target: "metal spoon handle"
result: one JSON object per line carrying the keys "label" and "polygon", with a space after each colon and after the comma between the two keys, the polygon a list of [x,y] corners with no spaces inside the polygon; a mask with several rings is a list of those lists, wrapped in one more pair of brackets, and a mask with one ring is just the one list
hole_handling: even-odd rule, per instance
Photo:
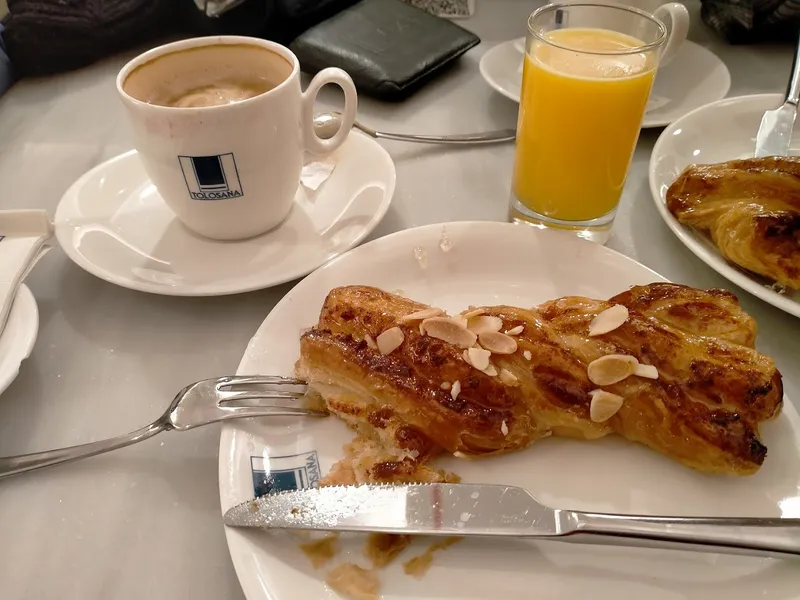
{"label": "metal spoon handle", "polygon": [[515,140],[516,135],[515,129],[507,129],[476,134],[464,134],[437,136],[429,135],[397,134],[370,130],[357,124],[356,126],[369,135],[378,139],[383,139],[433,144],[475,145],[501,143]]}

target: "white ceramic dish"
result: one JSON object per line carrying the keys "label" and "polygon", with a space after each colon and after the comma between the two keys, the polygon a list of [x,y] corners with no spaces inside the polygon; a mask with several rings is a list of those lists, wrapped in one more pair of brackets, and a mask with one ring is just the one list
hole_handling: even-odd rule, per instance
{"label": "white ceramic dish", "polygon": [[39,319],[37,303],[28,287],[22,284],[19,288],[12,306],[6,326],[0,335],[0,395],[11,384],[18,374],[23,361],[30,356],[38,334]]}
{"label": "white ceramic dish", "polygon": [[[407,296],[453,311],[472,304],[503,303],[526,306],[571,293],[607,298],[633,285],[662,280],[655,272],[615,252],[564,233],[491,222],[447,224],[452,250],[446,254],[439,249],[442,225],[420,227],[381,238],[336,259],[301,282],[273,309],[249,344],[238,373],[292,374],[301,331],[316,322],[323,300],[331,287],[348,284],[370,284],[390,290],[402,289]],[[645,598],[649,600],[753,600],[795,600],[800,598],[800,572],[795,564],[739,557],[562,544],[469,540],[436,555],[429,573],[420,581],[404,575],[401,563],[429,545],[420,539],[381,574],[384,600],[483,600],[540,598],[550,600]],[[480,461],[445,459],[439,464],[460,474],[466,481],[520,485],[532,491],[542,502],[561,507],[623,513],[747,516],[800,516],[800,419],[789,402],[779,420],[764,427],[764,436],[771,453],[760,473],[748,478],[710,477],[696,473],[649,450],[620,439],[605,439],[591,443],[549,438],[522,452]],[[317,420],[259,420],[224,424],[221,437],[219,472],[222,511],[269,489],[290,489],[314,484],[341,456],[341,447],[354,435],[336,418]],[[290,534],[227,528],[228,547],[247,600],[314,600],[336,597],[323,584],[327,569],[314,571]],[[341,559],[362,562],[363,539],[347,539]],[[428,251],[428,267],[423,270],[412,252],[418,247]]]}
{"label": "white ceramic dish", "polygon": [[[800,317],[800,292],[778,293],[763,279],[745,272],[727,261],[708,237],[679,223],[666,207],[666,191],[687,165],[698,163],[714,163],[753,156],[757,131],[764,112],[783,103],[782,93],[729,98],[695,110],[666,128],[655,144],[650,160],[649,177],[651,193],[660,215],[675,234],[695,255],[720,274],[757,297],[789,313]],[[792,154],[800,154],[800,138],[792,143]]]}
{"label": "white ceramic dish", "polygon": [[[715,54],[693,42],[686,41],[672,62],[658,71],[642,126],[643,128],[662,127],[702,105],[724,98],[730,87],[730,75],[726,66]],[[520,101],[524,37],[499,44],[485,53],[480,62],[480,72],[488,84],[497,91],[515,102]]]}
{"label": "white ceramic dish", "polygon": [[183,226],[165,204],[148,178],[135,151],[125,153],[94,168],[74,183],[61,200],[55,216],[55,230],[59,243],[70,258],[85,270],[109,282],[139,291],[178,296],[203,296],[233,294],[269,287],[304,276],[329,260],[355,246],[374,230],[387,211],[394,192],[396,175],[393,160],[375,140],[354,132],[334,154],[323,160],[336,162],[332,174],[315,192],[300,185],[291,214],[281,225],[264,235],[235,242],[220,242],[198,236]]}

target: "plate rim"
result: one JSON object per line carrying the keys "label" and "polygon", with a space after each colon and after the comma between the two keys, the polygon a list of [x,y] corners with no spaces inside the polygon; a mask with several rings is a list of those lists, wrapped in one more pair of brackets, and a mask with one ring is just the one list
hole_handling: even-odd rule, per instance
{"label": "plate rim", "polygon": [[[479,71],[484,81],[493,89],[505,97],[519,104],[521,97],[513,94],[496,83],[493,77],[489,75],[485,61],[488,63],[488,57],[503,47],[512,45],[522,39],[523,43],[526,37],[518,37],[497,44],[485,52],[479,62]],[[712,51],[698,43],[687,39],[684,44],[693,46],[697,50],[714,57],[724,69],[725,79],[724,91],[719,94],[719,98],[713,102],[725,99],[730,91],[732,80],[729,69],[723,60]],[[692,112],[702,107],[702,105],[672,120],[661,118],[649,119],[646,112],[640,129],[647,129],[665,127],[686,116]]]}
{"label": "plate rim", "polygon": [[22,345],[18,364],[16,358],[11,362],[16,363],[16,368],[13,367],[8,376],[0,379],[0,396],[11,385],[18,375],[23,362],[29,358],[32,352],[38,337],[39,325],[39,309],[34,295],[23,282],[19,287],[14,300],[9,317],[9,323],[16,305],[21,302],[24,311],[29,311],[25,320],[29,323],[27,334],[24,339],[26,343]]}
{"label": "plate rim", "polygon": [[519,104],[520,102],[520,97],[513,94],[503,88],[495,82],[493,77],[488,74],[487,69],[488,57],[495,53],[499,53],[500,49],[506,46],[511,46],[519,40],[526,40],[523,36],[522,38],[515,38],[498,43],[484,53],[479,62],[479,71],[484,81],[494,90],[510,100]]}
{"label": "plate rim", "polygon": [[[569,239],[580,245],[587,244],[596,251],[604,255],[622,259],[624,263],[632,264],[649,272],[655,281],[669,282],[670,280],[642,263],[616,250],[578,238],[568,232],[552,230],[541,230],[514,223],[495,221],[448,221],[414,227],[392,233],[350,250],[321,266],[291,289],[265,316],[249,340],[244,350],[236,372],[241,373],[245,364],[249,359],[253,345],[262,330],[282,307],[293,303],[295,294],[301,294],[314,283],[315,278],[325,276],[320,274],[330,269],[337,268],[337,264],[369,252],[374,245],[386,244],[388,240],[425,234],[429,229],[439,236],[443,227],[455,229],[460,227],[499,228],[506,229],[514,227],[529,231],[531,235],[558,236],[565,240]],[[238,558],[241,552],[239,536],[241,532],[237,528],[224,527],[226,543],[240,586],[247,600],[274,600],[271,595],[258,594],[252,583],[252,578],[248,579],[243,572],[245,562]],[[218,452],[218,479],[221,515],[226,511],[223,495],[228,491],[225,482],[229,477],[230,471],[227,467],[227,459],[232,443],[232,438],[237,426],[236,420],[222,423]]]}
{"label": "plate rim", "polygon": [[800,303],[775,292],[757,282],[727,263],[720,253],[711,253],[695,236],[692,231],[680,224],[666,207],[666,199],[662,197],[655,176],[658,158],[663,154],[662,146],[666,145],[666,141],[674,131],[682,126],[685,120],[705,111],[740,104],[770,99],[778,101],[784,97],[779,93],[767,93],[729,97],[700,107],[688,113],[668,126],[659,136],[653,148],[648,166],[648,180],[651,197],[661,218],[673,233],[693,254],[710,268],[729,281],[759,299],[796,317],[800,317]]}
{"label": "plate rim", "polygon": [[233,295],[266,289],[299,279],[305,276],[357,246],[376,229],[385,216],[395,196],[397,179],[397,168],[389,152],[375,140],[359,132],[350,132],[372,145],[372,150],[377,151],[390,168],[386,191],[383,201],[373,217],[356,238],[330,259],[313,267],[294,271],[289,275],[243,286],[231,286],[205,291],[156,285],[144,282],[136,283],[127,278],[99,268],[93,263],[87,260],[78,252],[71,239],[75,228],[66,224],[64,214],[66,204],[73,204],[78,195],[77,190],[98,173],[114,162],[128,160],[139,153],[136,149],[132,149],[105,160],[87,171],[71,184],[60,199],[53,220],[56,239],[67,256],[78,266],[90,274],[106,282],[135,291],[173,297],[211,297]]}

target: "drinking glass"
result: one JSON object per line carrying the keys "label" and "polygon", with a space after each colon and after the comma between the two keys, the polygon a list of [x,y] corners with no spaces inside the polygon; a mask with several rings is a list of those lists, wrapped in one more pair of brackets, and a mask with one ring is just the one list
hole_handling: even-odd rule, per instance
{"label": "drinking glass", "polygon": [[626,5],[570,4],[550,4],[537,10],[529,18],[513,177],[510,216],[512,221],[569,230],[584,238],[603,243],[608,239],[639,132],[660,56],[670,37],[663,21],[648,13]]}

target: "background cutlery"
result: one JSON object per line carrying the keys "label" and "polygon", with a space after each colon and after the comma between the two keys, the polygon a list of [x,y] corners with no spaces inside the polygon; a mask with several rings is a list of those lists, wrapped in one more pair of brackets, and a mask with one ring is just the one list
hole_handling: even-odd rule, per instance
{"label": "background cutlery", "polygon": [[755,156],[757,158],[769,156],[787,156],[789,152],[794,124],[800,99],[800,37],[796,46],[791,76],[784,104],[777,109],[766,111],[763,117],[757,134]]}
{"label": "background cutlery", "polygon": [[[395,133],[379,132],[356,121],[353,126],[373,138],[433,144],[475,145],[499,143],[515,140],[516,134],[515,129],[506,129],[482,133],[449,135],[440,136],[430,135],[399,134]],[[341,116],[339,112],[318,113],[313,120],[315,132],[320,138],[328,139],[334,136],[341,126]]]}

